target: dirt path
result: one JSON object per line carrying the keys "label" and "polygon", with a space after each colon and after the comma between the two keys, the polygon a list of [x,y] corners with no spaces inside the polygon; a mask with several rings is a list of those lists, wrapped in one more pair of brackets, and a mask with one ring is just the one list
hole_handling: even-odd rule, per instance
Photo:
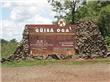
{"label": "dirt path", "polygon": [[25,67],[21,67],[7,68],[2,68],[2,82],[110,82],[110,65],[106,64],[99,64],[83,65],[64,65],[58,64],[60,65],[56,64],[58,65],[54,65],[40,66]]}

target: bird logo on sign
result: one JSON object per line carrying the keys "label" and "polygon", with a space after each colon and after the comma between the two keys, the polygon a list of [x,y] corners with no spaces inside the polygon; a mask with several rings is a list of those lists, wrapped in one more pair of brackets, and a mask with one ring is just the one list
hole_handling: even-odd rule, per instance
{"label": "bird logo on sign", "polygon": [[66,24],[65,20],[64,19],[60,19],[58,22],[58,24],[60,27],[64,27]]}

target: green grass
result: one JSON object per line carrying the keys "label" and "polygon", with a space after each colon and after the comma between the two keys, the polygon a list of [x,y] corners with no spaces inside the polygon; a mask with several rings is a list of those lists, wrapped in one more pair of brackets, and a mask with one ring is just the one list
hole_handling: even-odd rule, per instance
{"label": "green grass", "polygon": [[71,65],[78,65],[91,64],[101,63],[110,64],[110,58],[97,58],[99,59],[91,60],[77,61],[71,60],[73,61],[69,60],[53,60],[55,59],[47,60],[26,60],[18,61],[6,62],[2,64],[2,67],[18,67],[31,66],[37,66],[42,65],[43,66],[51,64],[58,64]]}
{"label": "green grass", "polygon": [[110,64],[110,58],[96,58],[98,59],[90,60],[78,61],[72,61],[74,62],[69,61],[71,62],[67,62],[64,64],[71,65],[77,65],[90,64],[103,63]]}
{"label": "green grass", "polygon": [[1,58],[2,57],[6,58],[12,54],[13,54],[17,47],[17,43],[7,42],[9,43],[2,43],[1,46],[1,52],[0,50],[1,54]]}
{"label": "green grass", "polygon": [[38,65],[36,66],[41,65],[46,65],[56,63],[60,60],[23,60],[21,61],[16,61],[6,62],[1,65],[4,67],[17,67],[30,66],[35,66]]}

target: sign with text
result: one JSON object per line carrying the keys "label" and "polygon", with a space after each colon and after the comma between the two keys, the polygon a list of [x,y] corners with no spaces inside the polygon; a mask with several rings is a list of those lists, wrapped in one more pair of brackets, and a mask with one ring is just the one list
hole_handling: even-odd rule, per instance
{"label": "sign with text", "polygon": [[75,26],[73,25],[60,25],[62,26],[58,25],[26,25],[27,30],[28,28],[29,36],[29,40],[30,52],[31,54],[36,56],[39,55],[44,54],[42,55],[49,54],[58,54],[71,55],[75,53],[74,46],[74,35],[75,37],[74,32]]}

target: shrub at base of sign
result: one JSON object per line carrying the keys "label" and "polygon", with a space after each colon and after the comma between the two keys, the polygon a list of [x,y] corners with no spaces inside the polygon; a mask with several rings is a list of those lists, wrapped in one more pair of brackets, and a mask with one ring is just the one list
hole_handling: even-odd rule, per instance
{"label": "shrub at base of sign", "polygon": [[[85,22],[81,22],[76,24],[77,26],[75,30],[75,49],[77,53],[77,54],[81,55],[79,57],[83,58],[87,58],[102,57],[107,57],[107,49],[100,31],[99,30],[98,26],[93,22],[89,21],[83,21]],[[2,63],[6,61],[16,60],[31,59],[35,58],[40,59],[51,59],[49,58],[61,59],[72,58],[72,56],[70,56],[66,57],[65,55],[61,54],[57,54],[49,55],[46,57],[45,58],[42,56],[39,57],[39,56],[34,57],[28,53],[30,52],[29,47],[28,43],[29,45],[28,39],[29,41],[28,31],[29,30],[25,29],[23,35],[23,39],[21,43],[16,50],[13,55],[9,56],[7,59],[3,58],[2,59],[1,61]]]}

